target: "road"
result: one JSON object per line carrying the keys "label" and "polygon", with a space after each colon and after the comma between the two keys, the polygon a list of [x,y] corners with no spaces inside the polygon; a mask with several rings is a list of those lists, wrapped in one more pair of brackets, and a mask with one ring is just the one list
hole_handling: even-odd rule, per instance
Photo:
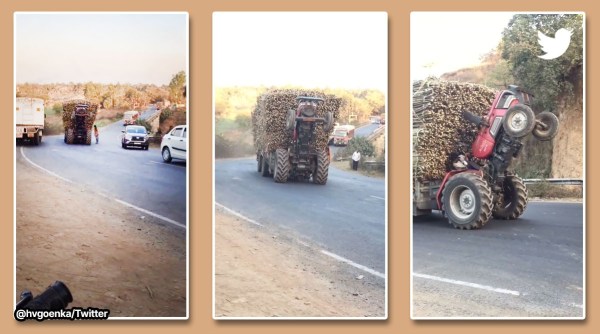
{"label": "road", "polygon": [[385,273],[385,180],[367,177],[357,173],[343,171],[330,167],[327,185],[322,186],[311,183],[293,182],[282,184],[276,183],[270,178],[263,177],[257,172],[255,159],[230,159],[215,161],[215,190],[216,202],[240,213],[262,224],[283,227],[328,251],[381,273]]}
{"label": "road", "polygon": [[162,216],[185,226],[187,220],[186,207],[186,163],[177,161],[170,164],[163,163],[159,149],[150,147],[147,151],[135,148],[123,149],[120,144],[120,136],[123,129],[122,120],[100,129],[100,141],[97,145],[92,139],[92,145],[68,145],[64,143],[62,135],[56,136],[44,136],[42,145],[38,146],[27,145],[17,146],[17,158],[22,160],[21,149],[27,158],[36,164],[62,177],[77,183],[89,186],[99,192]]}
{"label": "road", "polygon": [[515,221],[492,220],[482,230],[464,231],[453,229],[440,214],[415,217],[413,224],[413,297],[416,316],[422,315],[443,317],[454,316],[476,316],[545,317],[549,316],[564,317],[583,317],[584,294],[583,271],[583,207],[581,203],[530,202],[523,216]]}

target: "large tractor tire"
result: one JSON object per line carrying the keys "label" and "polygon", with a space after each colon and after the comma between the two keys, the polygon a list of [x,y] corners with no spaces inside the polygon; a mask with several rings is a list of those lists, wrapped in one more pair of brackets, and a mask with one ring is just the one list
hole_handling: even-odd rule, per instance
{"label": "large tractor tire", "polygon": [[290,171],[289,152],[284,149],[277,149],[275,153],[276,155],[276,164],[274,172],[274,181],[278,183],[286,183],[288,179]]}
{"label": "large tractor tire", "polygon": [[537,139],[541,141],[546,141],[550,140],[555,137],[558,131],[559,123],[558,117],[554,114],[548,111],[544,111],[535,116],[536,123],[534,128],[532,132]]}
{"label": "large tractor tire", "polygon": [[464,172],[452,176],[446,184],[442,193],[442,205],[446,215],[450,224],[459,229],[477,229],[482,227],[489,221],[492,214],[493,203],[492,202],[492,193],[489,187],[485,181],[480,175],[469,172]]}
{"label": "large tractor tire", "polygon": [[288,178],[290,175],[290,156],[288,151],[281,148],[278,148],[275,152],[275,170],[273,173],[273,179],[278,183],[286,183]]}
{"label": "large tractor tire", "polygon": [[262,166],[261,169],[261,174],[263,177],[267,177],[271,176],[270,169],[268,162],[268,159],[261,155]]}
{"label": "large tractor tire", "polygon": [[519,176],[515,175],[506,177],[503,186],[502,200],[500,203],[496,204],[493,210],[493,217],[499,219],[513,220],[516,219],[523,214],[528,202],[528,196],[526,187],[522,180]]}
{"label": "large tractor tire", "polygon": [[90,130],[92,129],[88,130],[86,136],[86,140],[85,144],[87,145],[91,145],[92,139],[92,130]]}
{"label": "large tractor tire", "polygon": [[535,115],[531,108],[526,105],[522,104],[518,104],[509,108],[506,113],[503,119],[503,126],[504,130],[510,137],[517,138],[521,138],[526,136],[531,133],[535,125]]}
{"label": "large tractor tire", "polygon": [[69,144],[73,144],[74,142],[75,137],[73,129],[69,128],[68,130],[67,128],[66,139],[66,143]]}
{"label": "large tractor tire", "polygon": [[330,162],[329,155],[327,150],[319,150],[317,153],[317,165],[315,174],[313,176],[313,181],[315,184],[324,185],[327,183],[328,175],[328,170]]}

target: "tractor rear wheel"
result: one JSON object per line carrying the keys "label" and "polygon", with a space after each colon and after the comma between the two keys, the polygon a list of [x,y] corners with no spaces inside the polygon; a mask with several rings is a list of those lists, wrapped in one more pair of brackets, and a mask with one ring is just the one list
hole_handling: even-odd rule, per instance
{"label": "tractor rear wheel", "polygon": [[528,202],[528,196],[526,187],[521,178],[516,175],[505,177],[503,186],[502,201],[494,206],[493,215],[494,218],[510,220],[517,219],[524,211]]}
{"label": "tractor rear wheel", "polygon": [[75,138],[73,129],[69,128],[70,129],[67,129],[66,139],[66,143],[69,144],[73,144],[74,142],[74,138]]}
{"label": "tractor rear wheel", "polygon": [[535,125],[535,115],[531,108],[526,105],[522,104],[518,104],[509,108],[506,113],[503,119],[503,127],[505,132],[511,137],[516,138],[520,138],[524,137],[530,133],[533,129]]}
{"label": "tractor rear wheel", "polygon": [[316,171],[313,177],[313,181],[315,184],[324,185],[327,183],[328,175],[328,170],[330,162],[329,157],[327,150],[318,150],[317,153],[317,162]]}
{"label": "tractor rear wheel", "polygon": [[535,116],[536,124],[532,132],[537,139],[541,141],[546,141],[550,140],[555,137],[558,131],[559,121],[556,115],[548,111],[544,111]]}
{"label": "tractor rear wheel", "polygon": [[449,222],[456,228],[469,230],[483,227],[490,219],[492,212],[492,194],[490,188],[485,181],[480,175],[469,172],[462,172],[451,177],[444,187],[442,194],[442,205]]}
{"label": "tractor rear wheel", "polygon": [[289,153],[286,149],[277,149],[275,153],[276,155],[276,164],[274,172],[274,178],[275,182],[280,183],[286,183],[288,179],[290,170]]}
{"label": "tractor rear wheel", "polygon": [[92,137],[92,131],[91,129],[87,131],[86,138],[86,145],[91,145]]}

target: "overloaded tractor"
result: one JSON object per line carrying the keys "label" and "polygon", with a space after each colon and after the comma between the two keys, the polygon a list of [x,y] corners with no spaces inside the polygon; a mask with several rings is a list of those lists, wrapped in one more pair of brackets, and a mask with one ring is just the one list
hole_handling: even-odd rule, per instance
{"label": "overloaded tractor", "polygon": [[92,140],[92,128],[95,121],[97,109],[97,104],[86,100],[74,100],[63,103],[63,123],[65,132],[64,135],[64,142],[68,144],[74,144],[78,143],[88,145],[90,145]]}
{"label": "overloaded tractor", "polygon": [[481,117],[467,111],[462,112],[463,120],[476,124],[480,129],[471,146],[471,154],[459,155],[454,161],[452,169],[448,171],[443,179],[423,181],[415,179],[413,191],[413,215],[429,214],[432,210],[441,210],[453,226],[460,229],[472,229],[481,228],[493,217],[497,219],[516,219],[523,214],[527,204],[527,189],[522,179],[510,169],[511,162],[519,155],[523,145],[523,139],[531,133],[539,140],[544,141],[552,139],[557,134],[559,123],[558,119],[553,113],[545,111],[535,114],[531,108],[532,95],[515,85],[511,85],[506,89],[497,93],[486,116]]}
{"label": "overloaded tractor", "polygon": [[[283,135],[286,139],[286,147],[281,147],[274,149],[270,148],[268,144],[260,144],[257,153],[257,170],[265,177],[273,176],[275,182],[284,183],[291,179],[308,181],[312,179],[315,184],[326,184],[328,177],[328,170],[330,161],[329,150],[327,144],[329,136],[333,126],[333,113],[329,111],[323,113],[322,118],[317,115],[318,107],[325,102],[322,98],[307,96],[300,96],[296,98],[297,108],[288,111],[285,123],[285,129],[281,129]],[[320,126],[322,131],[318,133]]]}

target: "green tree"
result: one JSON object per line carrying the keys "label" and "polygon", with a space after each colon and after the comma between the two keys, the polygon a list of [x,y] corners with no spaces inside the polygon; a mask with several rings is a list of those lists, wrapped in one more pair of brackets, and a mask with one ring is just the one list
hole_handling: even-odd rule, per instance
{"label": "green tree", "polygon": [[180,72],[174,75],[169,84],[169,95],[170,99],[176,103],[181,103],[184,99],[184,87],[186,83],[186,75],[184,71],[180,71]]}
{"label": "green tree", "polygon": [[84,94],[87,99],[95,100],[96,101],[100,101],[102,98],[102,86],[103,85],[95,83],[89,82],[85,84],[84,89]]}
{"label": "green tree", "polygon": [[[518,14],[513,17],[503,32],[503,36],[501,44],[501,57],[506,60],[509,68],[517,83],[524,88],[535,94],[534,106],[544,109],[554,110],[560,98],[573,96],[575,86],[581,84],[583,75],[583,16],[578,14]],[[542,59],[537,56],[544,54],[539,44],[537,30],[548,36],[552,36],[561,27],[572,31],[571,43],[565,54],[555,59],[549,60]]]}

